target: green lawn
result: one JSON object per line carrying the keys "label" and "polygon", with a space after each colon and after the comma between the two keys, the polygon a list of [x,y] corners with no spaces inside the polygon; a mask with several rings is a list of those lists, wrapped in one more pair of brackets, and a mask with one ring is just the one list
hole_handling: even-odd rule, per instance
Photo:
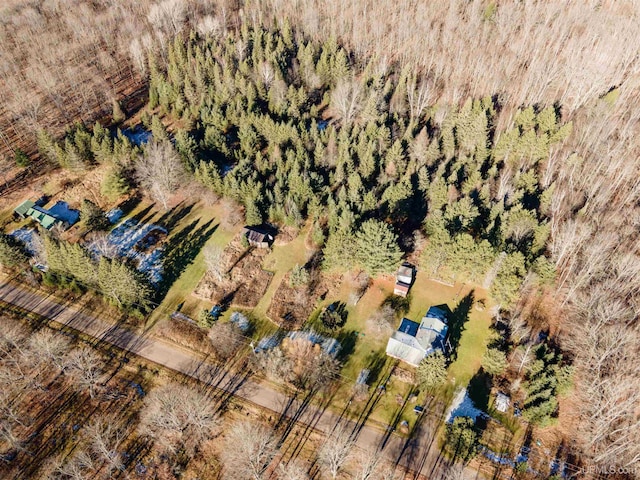
{"label": "green lawn", "polygon": [[[419,322],[431,305],[445,305],[452,311],[460,326],[459,343],[457,349],[457,356],[449,368],[450,385],[445,390],[453,392],[456,385],[466,385],[480,367],[480,361],[485,349],[485,339],[488,334],[491,321],[488,310],[480,311],[469,300],[471,291],[475,300],[486,298],[486,293],[476,287],[461,284],[450,286],[432,280],[419,272],[409,297],[410,303],[406,317]],[[388,335],[381,336],[368,330],[366,321],[393,291],[393,279],[378,279],[372,284],[356,306],[347,306],[348,316],[346,324],[337,334],[349,339],[348,343],[355,338],[355,344],[343,367],[342,374],[343,384],[335,398],[336,405],[346,404],[351,396],[351,388],[361,370],[367,368],[378,373],[376,381],[382,380],[395,361],[386,356],[385,352]],[[395,419],[399,421],[406,420],[411,428],[417,417],[413,412],[414,403],[407,403],[402,414],[397,417],[401,399],[406,398],[413,387],[396,379],[392,379],[370,418],[383,423],[390,423]],[[351,288],[345,281],[337,298],[328,298],[323,302],[323,306],[338,300],[347,302]],[[423,401],[423,396],[419,394],[417,402]],[[316,316],[321,309],[315,312]]]}
{"label": "green lawn", "polygon": [[[134,217],[145,223],[160,223],[169,225],[169,234],[165,242],[169,243],[176,236],[198,231],[204,227],[209,231],[215,228],[205,245],[214,244],[224,247],[237,232],[226,230],[219,224],[220,213],[217,206],[211,207],[204,206],[197,203],[192,206],[190,204],[180,205],[169,211],[159,210],[147,202],[141,202],[126,216],[130,218]],[[201,308],[211,308],[210,302],[201,301],[191,294],[204,274],[205,268],[202,248],[196,255],[185,267],[183,271],[175,280],[168,290],[159,307],[154,310],[148,322],[154,324],[166,317],[182,304],[181,311],[187,315],[196,315]],[[238,226],[237,231],[242,227]]]}

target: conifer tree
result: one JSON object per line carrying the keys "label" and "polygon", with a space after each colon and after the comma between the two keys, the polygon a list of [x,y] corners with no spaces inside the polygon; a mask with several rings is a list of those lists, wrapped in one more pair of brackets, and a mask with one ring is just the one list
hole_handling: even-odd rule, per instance
{"label": "conifer tree", "polygon": [[366,220],[361,226],[355,237],[355,242],[357,259],[360,264],[372,277],[382,273],[390,273],[396,270],[402,257],[402,253],[398,245],[397,237],[389,225],[378,220]]}
{"label": "conifer tree", "polygon": [[9,268],[25,265],[27,261],[27,257],[23,249],[14,238],[1,232],[0,233],[0,265]]}

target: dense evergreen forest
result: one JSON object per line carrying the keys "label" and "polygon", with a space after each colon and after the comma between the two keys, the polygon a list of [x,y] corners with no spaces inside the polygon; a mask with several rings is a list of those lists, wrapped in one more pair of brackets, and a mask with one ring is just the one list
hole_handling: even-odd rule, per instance
{"label": "dense evergreen forest", "polygon": [[[429,105],[424,86],[408,69],[384,72],[373,59],[356,60],[332,39],[322,44],[296,37],[288,27],[279,32],[246,28],[222,41],[192,34],[186,43],[179,39],[169,48],[166,72],[151,69],[150,102],[164,113],[180,118],[187,127],[175,133],[176,147],[188,168],[208,187],[243,204],[249,225],[266,221],[299,226],[306,217],[314,221],[316,240],[325,238],[325,265],[348,267],[358,264],[373,273],[392,272],[400,256],[395,253],[394,230],[403,240],[404,249],[413,248],[409,235],[423,226],[429,242],[422,259],[434,276],[449,280],[467,278],[481,283],[491,270],[494,297],[503,305],[512,305],[526,271],[534,271],[544,282],[553,278],[553,267],[545,258],[548,227],[549,192],[541,183],[542,161],[548,157],[550,148],[570,134],[571,124],[563,125],[555,108],[523,108],[517,115],[513,127],[503,132],[494,130],[497,101],[489,98],[469,100],[459,107]],[[379,250],[372,255],[365,245],[372,241]]]}

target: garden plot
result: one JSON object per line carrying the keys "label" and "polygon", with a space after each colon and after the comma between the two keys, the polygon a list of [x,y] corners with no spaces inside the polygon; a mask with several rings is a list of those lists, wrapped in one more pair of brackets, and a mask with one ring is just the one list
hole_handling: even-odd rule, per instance
{"label": "garden plot", "polygon": [[280,326],[292,330],[298,328],[306,322],[317,307],[318,302],[326,298],[336,296],[342,283],[342,279],[323,275],[312,274],[312,278],[308,285],[304,285],[297,287],[292,287],[289,282],[289,272],[277,288],[267,312],[270,319]]}
{"label": "garden plot", "polygon": [[224,264],[231,267],[222,278],[216,278],[207,271],[194,291],[194,296],[215,303],[229,303],[240,307],[249,308],[255,307],[265,293],[274,275],[262,268],[264,257],[269,253],[269,249],[247,248],[243,247],[240,241],[240,237],[236,237],[227,247],[224,252]]}
{"label": "garden plot", "polygon": [[151,224],[140,224],[132,219],[128,219],[113,229],[107,237],[107,241],[114,246],[117,256],[129,258],[137,262],[138,270],[147,274],[151,282],[156,285],[161,282],[163,273],[162,260],[163,251],[162,242],[168,233],[166,229],[157,225]]}

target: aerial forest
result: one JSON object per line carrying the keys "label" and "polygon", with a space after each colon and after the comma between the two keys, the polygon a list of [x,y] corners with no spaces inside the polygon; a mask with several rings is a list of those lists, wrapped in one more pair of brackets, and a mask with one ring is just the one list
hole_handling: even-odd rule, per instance
{"label": "aerial forest", "polygon": [[[523,379],[533,401],[524,409],[527,421],[550,421],[563,407],[562,427],[583,459],[630,469],[640,462],[639,365],[640,254],[638,236],[640,213],[639,109],[637,5],[632,2],[579,2],[568,4],[541,2],[375,2],[364,0],[312,2],[175,0],[120,2],[45,2],[37,7],[15,0],[0,10],[0,71],[0,160],[4,170],[34,162],[44,170],[88,171],[105,164],[109,169],[100,189],[110,199],[139,187],[166,209],[170,197],[192,181],[235,207],[247,225],[271,224],[296,228],[308,224],[324,272],[360,269],[372,277],[394,273],[402,259],[417,252],[418,268],[442,283],[469,282],[487,290],[494,304],[492,312],[508,329],[511,343],[530,367]],[[90,248],[47,237],[42,249],[50,260],[49,279],[101,290],[112,304],[144,315],[166,292],[165,286]],[[134,146],[118,129],[125,116],[144,107],[141,122],[154,138],[146,146]],[[24,252],[4,235],[0,239],[0,262],[21,264]],[[505,355],[490,346],[482,365],[488,373],[504,371]],[[551,339],[535,349],[524,340],[544,329]],[[559,408],[555,394],[567,391],[572,382],[571,400]],[[92,206],[87,204],[82,221],[92,221]],[[9,193],[13,184],[5,175],[1,183]]]}

